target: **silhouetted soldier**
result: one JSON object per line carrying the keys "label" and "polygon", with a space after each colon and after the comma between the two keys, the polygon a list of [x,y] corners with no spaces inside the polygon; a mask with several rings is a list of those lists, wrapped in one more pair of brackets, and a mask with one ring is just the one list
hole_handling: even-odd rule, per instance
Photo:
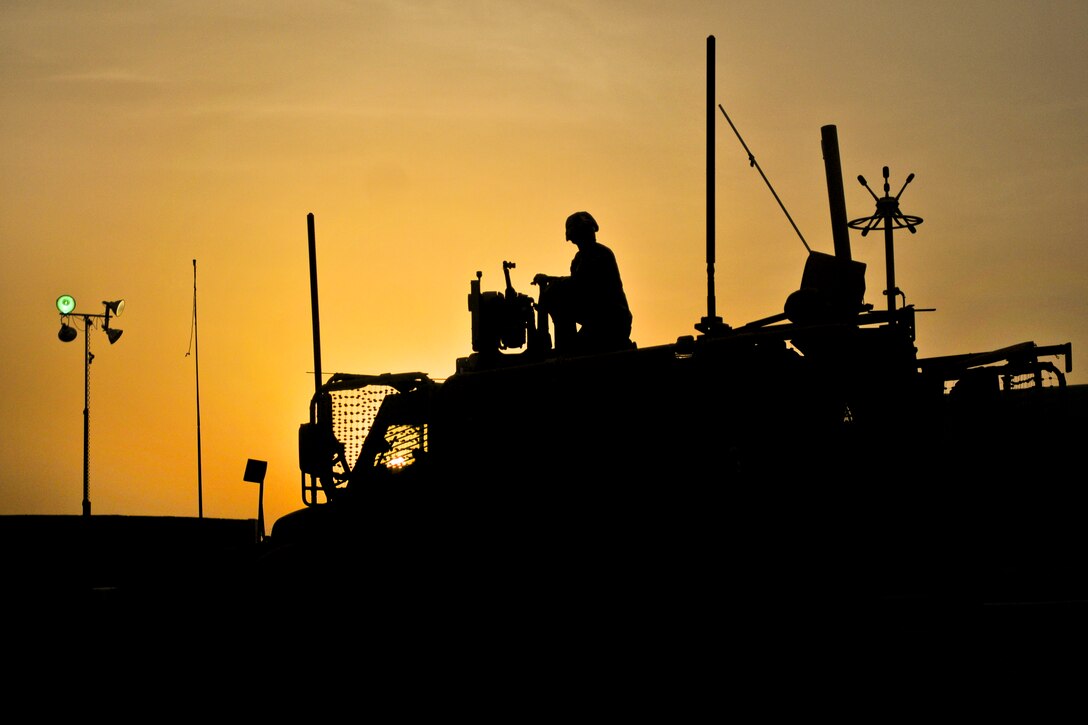
{"label": "silhouetted soldier", "polygon": [[566,239],[579,247],[572,261],[570,276],[559,277],[537,274],[532,281],[541,288],[539,305],[551,317],[554,323],[556,349],[560,352],[600,352],[630,348],[632,344],[630,337],[632,318],[614,254],[610,249],[596,241],[597,222],[587,211],[578,211],[566,219]]}

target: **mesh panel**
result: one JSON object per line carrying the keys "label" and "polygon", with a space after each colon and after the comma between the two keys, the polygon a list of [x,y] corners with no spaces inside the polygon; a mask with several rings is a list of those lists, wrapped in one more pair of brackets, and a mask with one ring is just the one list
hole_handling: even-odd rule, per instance
{"label": "mesh panel", "polygon": [[[354,467],[365,439],[373,424],[379,409],[386,396],[400,394],[394,387],[382,385],[369,385],[356,389],[330,391],[333,434],[344,447],[345,459],[349,466]],[[413,463],[413,451],[417,449],[426,450],[426,426],[397,425],[390,427],[385,436],[391,448],[381,458],[378,464],[393,468],[400,468]]]}
{"label": "mesh panel", "polygon": [[390,427],[386,435],[386,440],[391,449],[381,457],[379,464],[394,469],[401,468],[410,465],[414,462],[414,451],[419,450],[426,450],[426,425],[418,426],[401,425]]}
{"label": "mesh panel", "polygon": [[370,385],[356,389],[330,391],[332,415],[332,430],[337,439],[344,447],[346,460],[350,466],[354,466],[364,440],[372,425],[382,402],[387,395],[398,394],[393,387],[380,385]]}

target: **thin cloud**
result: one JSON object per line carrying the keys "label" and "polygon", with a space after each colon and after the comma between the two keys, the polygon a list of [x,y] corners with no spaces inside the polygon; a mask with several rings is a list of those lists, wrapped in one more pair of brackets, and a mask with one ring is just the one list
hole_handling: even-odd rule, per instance
{"label": "thin cloud", "polygon": [[161,77],[150,76],[125,70],[113,69],[102,69],[79,72],[62,73],[52,75],[44,79],[48,82],[61,83],[97,83],[143,85],[156,85],[169,82]]}

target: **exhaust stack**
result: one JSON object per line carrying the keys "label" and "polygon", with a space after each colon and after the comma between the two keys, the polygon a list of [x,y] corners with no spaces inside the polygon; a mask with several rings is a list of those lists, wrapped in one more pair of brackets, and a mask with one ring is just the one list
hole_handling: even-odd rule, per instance
{"label": "exhaust stack", "polygon": [[848,224],[836,126],[826,125],[821,128],[821,137],[828,191],[833,238],[834,252],[836,257],[845,261],[851,260],[851,254]]}

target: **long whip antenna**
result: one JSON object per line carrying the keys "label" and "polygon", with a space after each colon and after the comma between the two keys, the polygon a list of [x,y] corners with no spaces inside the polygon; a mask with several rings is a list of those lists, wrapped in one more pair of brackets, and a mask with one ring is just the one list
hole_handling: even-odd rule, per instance
{"label": "long whip antenna", "polygon": [[195,359],[196,379],[196,412],[198,475],[198,517],[203,519],[202,486],[201,433],[199,366],[198,331],[197,320],[197,261],[193,258],[193,307],[190,346],[190,351],[185,352],[188,357],[192,351]]}
{"label": "long whip antenna", "polygon": [[714,290],[714,270],[716,249],[715,232],[715,128],[713,108],[715,89],[715,37],[711,34],[707,39],[707,96],[706,119],[707,130],[706,147],[706,255],[707,277],[707,314],[694,328],[707,335],[722,334],[731,329],[716,313],[716,302]]}
{"label": "long whip antenna", "polygon": [[737,137],[748,156],[750,165],[757,169],[766,184],[777,202],[801,240],[807,251],[811,253],[811,249],[771,184],[741,136],[738,130],[721,104],[718,104],[718,107]]}

